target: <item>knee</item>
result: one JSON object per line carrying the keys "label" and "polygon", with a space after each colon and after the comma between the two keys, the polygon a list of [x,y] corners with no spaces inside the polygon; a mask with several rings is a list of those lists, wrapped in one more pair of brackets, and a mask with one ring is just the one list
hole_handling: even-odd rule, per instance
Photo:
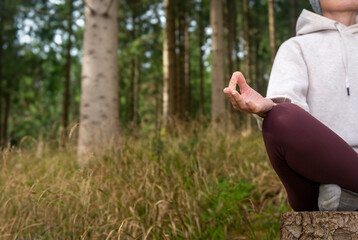
{"label": "knee", "polygon": [[303,114],[307,114],[307,112],[298,106],[294,104],[290,103],[281,103],[272,108],[268,113],[263,122],[262,131],[264,136],[277,136],[281,133],[286,132],[290,132],[297,122],[299,118],[299,115]]}

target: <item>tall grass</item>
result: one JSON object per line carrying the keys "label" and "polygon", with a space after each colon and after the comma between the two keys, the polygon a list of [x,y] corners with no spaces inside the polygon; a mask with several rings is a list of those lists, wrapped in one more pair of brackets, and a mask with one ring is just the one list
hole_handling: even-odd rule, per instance
{"label": "tall grass", "polygon": [[97,163],[88,169],[78,169],[75,148],[68,147],[66,151],[59,148],[51,149],[52,143],[40,141],[28,148],[22,146],[1,152],[2,157],[0,175],[0,239],[279,239],[279,214],[288,209],[283,188],[270,166],[264,148],[259,132],[245,137],[237,133],[221,133],[208,129],[197,130],[193,129],[185,134],[175,136],[162,133],[160,137],[136,138],[129,136],[124,137],[119,145],[120,151],[109,154],[104,158],[98,158]]}

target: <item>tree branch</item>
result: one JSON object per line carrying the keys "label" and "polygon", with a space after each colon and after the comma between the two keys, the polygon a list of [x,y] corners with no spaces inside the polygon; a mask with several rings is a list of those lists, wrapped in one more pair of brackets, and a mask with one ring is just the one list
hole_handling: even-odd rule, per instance
{"label": "tree branch", "polygon": [[104,14],[103,15],[107,17],[108,15],[109,10],[112,4],[113,4],[113,0],[110,0],[110,1],[109,5],[108,5],[106,10]]}
{"label": "tree branch", "polygon": [[88,4],[86,0],[83,0],[84,6],[86,6],[90,9],[91,13],[92,14],[96,14],[96,11]]}

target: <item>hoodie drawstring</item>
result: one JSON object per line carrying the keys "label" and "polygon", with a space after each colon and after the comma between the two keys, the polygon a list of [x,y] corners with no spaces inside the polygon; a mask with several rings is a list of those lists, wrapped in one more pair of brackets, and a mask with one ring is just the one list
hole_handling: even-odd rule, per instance
{"label": "hoodie drawstring", "polygon": [[335,24],[335,25],[340,35],[341,41],[341,49],[343,60],[345,71],[345,76],[346,74],[345,81],[347,91],[347,95],[350,96],[350,83],[348,75],[348,65],[347,54],[347,50],[343,34],[342,29],[342,28],[337,21]]}

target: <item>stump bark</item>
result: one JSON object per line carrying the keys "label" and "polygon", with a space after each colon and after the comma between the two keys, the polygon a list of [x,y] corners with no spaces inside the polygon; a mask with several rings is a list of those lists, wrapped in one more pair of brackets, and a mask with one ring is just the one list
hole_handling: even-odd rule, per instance
{"label": "stump bark", "polygon": [[281,215],[281,240],[322,240],[358,240],[358,212],[288,212]]}

